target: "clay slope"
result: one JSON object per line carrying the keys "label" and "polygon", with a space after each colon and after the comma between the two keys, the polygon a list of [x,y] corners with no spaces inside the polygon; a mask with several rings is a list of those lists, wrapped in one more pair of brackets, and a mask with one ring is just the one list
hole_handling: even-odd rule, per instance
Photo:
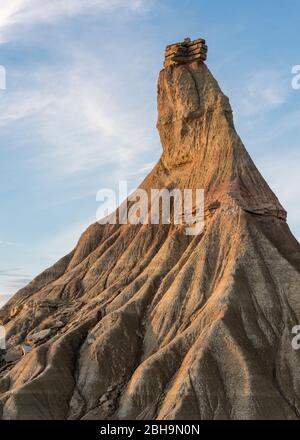
{"label": "clay slope", "polygon": [[[300,419],[300,397],[299,354],[291,348],[291,328],[300,322],[300,247],[286,224],[286,213],[256,168],[235,131],[229,102],[205,65],[200,60],[186,64],[167,66],[160,74],[158,86],[158,124],[163,150],[161,160],[140,187],[148,191],[152,188],[205,188],[205,232],[199,236],[186,236],[181,225],[92,225],[81,237],[75,250],[16,294],[0,313],[8,333],[8,349],[1,363],[0,378],[1,419]],[[21,357],[17,353],[18,347],[26,351]]]}

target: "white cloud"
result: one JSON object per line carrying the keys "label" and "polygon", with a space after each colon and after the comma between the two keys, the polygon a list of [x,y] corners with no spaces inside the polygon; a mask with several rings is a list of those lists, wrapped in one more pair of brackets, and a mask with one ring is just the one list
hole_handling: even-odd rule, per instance
{"label": "white cloud", "polygon": [[0,307],[8,300],[10,296],[18,290],[26,285],[31,281],[32,277],[24,273],[24,271],[19,268],[10,268],[6,269],[0,269]]}
{"label": "white cloud", "polygon": [[155,0],[1,0],[0,9],[0,44],[13,40],[23,39],[27,31],[30,31],[35,25],[46,24],[55,24],[60,21],[72,18],[78,15],[90,15],[94,13],[111,14],[115,15],[119,12],[118,16],[123,18],[127,14],[140,14],[148,11]]}
{"label": "white cloud", "polygon": [[274,110],[285,102],[290,92],[290,86],[285,79],[281,77],[278,73],[272,70],[267,70],[265,71],[258,72],[248,78],[244,88],[241,91],[239,106],[239,111],[245,115],[255,115],[261,113],[265,113]]}
{"label": "white cloud", "polygon": [[146,112],[128,102],[131,98],[127,96],[123,78],[120,74],[104,67],[101,60],[87,59],[86,55],[77,56],[71,65],[63,66],[58,70],[41,69],[37,72],[21,75],[22,81],[18,83],[18,90],[10,87],[0,102],[0,127],[17,127],[17,122],[26,119],[26,126],[30,128],[34,141],[39,143],[39,149],[30,148],[27,152],[31,154],[33,165],[40,167],[42,171],[53,176],[65,178],[79,172],[91,171],[109,164],[114,165],[116,173],[137,169],[142,169],[144,165],[142,155],[151,145],[150,127]]}
{"label": "white cloud", "polygon": [[50,105],[52,100],[51,96],[48,96],[40,91],[31,89],[25,89],[20,91],[15,92],[11,95],[12,94],[5,94],[1,96],[0,109],[1,109],[0,118],[0,127],[4,127],[9,124],[37,114]]}
{"label": "white cloud", "polygon": [[[14,161],[22,160],[22,167],[29,169],[39,179],[45,179],[41,185],[41,194],[44,189],[51,198],[39,201],[40,210],[56,202],[56,188],[60,188],[56,203],[63,203],[68,200],[97,194],[98,186],[104,184],[107,176],[112,180],[117,180],[138,169],[143,174],[147,171],[144,164],[151,160],[142,156],[147,151],[153,151],[153,135],[155,129],[149,118],[149,93],[144,96],[147,64],[147,48],[140,40],[125,50],[131,60],[131,64],[110,62],[100,50],[85,45],[82,38],[79,45],[59,41],[65,27],[61,26],[52,31],[51,45],[60,44],[60,54],[65,54],[60,63],[49,65],[48,60],[36,70],[37,63],[30,64],[30,60],[20,58],[10,66],[7,90],[0,97],[0,126],[2,133],[13,141],[4,143],[2,147],[13,152]],[[39,47],[39,34],[34,26],[43,23],[52,23],[80,14],[88,14],[96,11],[99,15],[113,12],[117,17],[144,12],[153,0],[73,0],[69,1],[55,0],[0,0],[0,42],[16,40],[18,45],[21,36],[25,34],[30,36],[33,47]],[[15,256],[12,247],[10,260],[23,268],[22,272],[7,271],[0,279],[0,292],[9,295],[25,285],[40,271],[71,250],[85,228],[96,220],[93,215],[86,221],[79,215],[77,225],[74,217],[67,227],[58,230],[55,226],[49,232],[45,223],[45,239],[33,239],[30,245],[18,248]],[[9,250],[7,242],[1,241],[0,245],[6,256]],[[97,206],[95,199],[95,216]]]}
{"label": "white cloud", "polygon": [[4,0],[1,2],[0,21],[0,29],[10,25],[14,23],[14,18],[15,14],[19,11],[22,6],[24,2],[21,0]]}
{"label": "white cloud", "polygon": [[88,14],[96,11],[106,11],[113,12],[119,9],[135,12],[139,12],[144,10],[150,2],[146,0],[57,0],[1,0],[0,19],[0,30],[5,32],[10,27],[14,25],[21,25],[30,26],[39,23],[51,23],[60,19],[74,16],[78,14]]}

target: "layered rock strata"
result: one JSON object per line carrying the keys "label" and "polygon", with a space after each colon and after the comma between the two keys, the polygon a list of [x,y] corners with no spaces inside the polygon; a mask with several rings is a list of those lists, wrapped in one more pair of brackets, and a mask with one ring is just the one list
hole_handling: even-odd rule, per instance
{"label": "layered rock strata", "polygon": [[166,46],[165,57],[165,61],[164,66],[167,67],[174,64],[183,64],[188,63],[194,61],[206,61],[207,57],[208,48],[204,39],[198,39],[193,41],[189,38],[185,38],[183,42],[170,45]]}

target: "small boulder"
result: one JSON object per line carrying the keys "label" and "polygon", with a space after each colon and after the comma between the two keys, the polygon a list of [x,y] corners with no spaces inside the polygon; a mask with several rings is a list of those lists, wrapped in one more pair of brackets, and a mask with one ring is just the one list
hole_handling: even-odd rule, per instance
{"label": "small boulder", "polygon": [[13,318],[17,316],[21,311],[23,307],[22,305],[15,305],[10,311],[10,317]]}
{"label": "small boulder", "polygon": [[99,404],[102,404],[108,401],[109,399],[108,395],[106,394],[104,394],[99,400]]}
{"label": "small boulder", "polygon": [[110,393],[115,390],[116,386],[109,386],[107,389],[107,393]]}
{"label": "small boulder", "polygon": [[20,348],[22,351],[23,356],[27,355],[26,354],[31,352],[32,351],[32,347],[28,345],[22,344],[20,347]]}
{"label": "small boulder", "polygon": [[23,355],[22,352],[22,350],[18,347],[19,348],[14,348],[7,350],[4,356],[4,361],[7,363],[12,363],[17,361],[21,359]]}
{"label": "small boulder", "polygon": [[58,321],[54,322],[52,325],[51,323],[51,328],[54,329],[59,329],[65,326],[65,324],[61,321]]}
{"label": "small boulder", "polygon": [[50,336],[51,332],[51,329],[45,329],[35,333],[28,336],[27,336],[26,340],[29,345],[31,345],[44,340],[45,339]]}

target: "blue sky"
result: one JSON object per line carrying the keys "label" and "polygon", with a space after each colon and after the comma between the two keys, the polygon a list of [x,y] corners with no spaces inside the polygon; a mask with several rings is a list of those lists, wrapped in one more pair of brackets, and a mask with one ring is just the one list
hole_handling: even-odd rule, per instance
{"label": "blue sky", "polygon": [[132,188],[140,182],[160,156],[161,149],[156,129],[156,84],[158,73],[162,66],[164,48],[168,44],[182,40],[185,36],[206,38],[209,48],[208,65],[232,103],[237,128],[249,152],[289,213],[289,223],[295,236],[300,237],[300,179],[299,174],[300,92],[292,89],[292,66],[300,64],[299,39],[300,6],[298,0],[264,0],[256,1],[226,0],[54,0],[0,0],[0,64],[6,68],[8,88],[0,91],[0,162],[1,166],[0,267],[0,303],[42,270],[70,251],[85,228],[94,221],[97,209],[96,192],[103,187],[115,187],[120,178],[128,180]]}

